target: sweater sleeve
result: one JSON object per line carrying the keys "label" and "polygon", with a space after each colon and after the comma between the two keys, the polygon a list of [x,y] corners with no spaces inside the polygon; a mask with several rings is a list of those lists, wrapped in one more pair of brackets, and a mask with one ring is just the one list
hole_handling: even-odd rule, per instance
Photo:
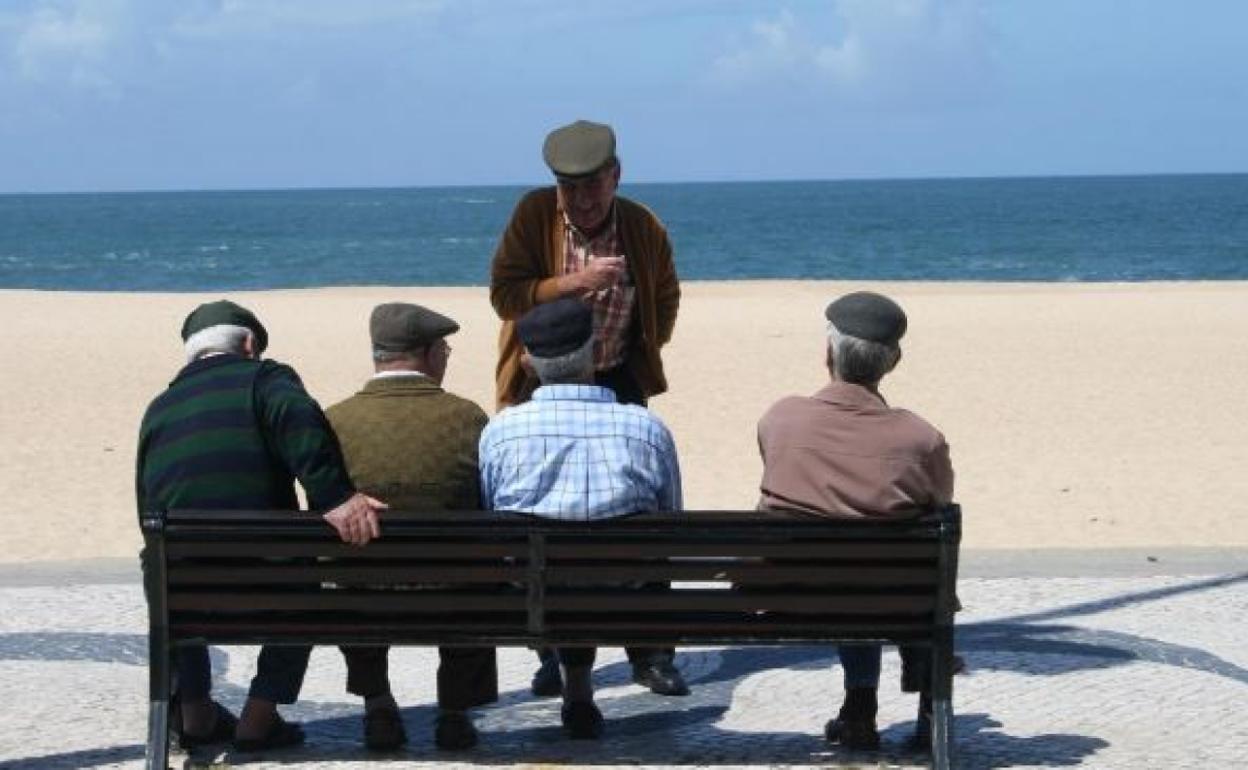
{"label": "sweater sleeve", "polygon": [[556,299],[558,278],[550,276],[546,268],[549,233],[550,203],[547,198],[553,199],[553,190],[543,189],[528,193],[517,205],[496,249],[491,265],[490,300],[496,312],[504,321],[517,318],[538,303]]}
{"label": "sweater sleeve", "polygon": [[294,370],[284,365],[267,362],[257,377],[254,395],[258,417],[271,451],[304,488],[310,509],[322,510],[334,507],[350,497],[354,491],[337,438],[319,405],[306,391]]}

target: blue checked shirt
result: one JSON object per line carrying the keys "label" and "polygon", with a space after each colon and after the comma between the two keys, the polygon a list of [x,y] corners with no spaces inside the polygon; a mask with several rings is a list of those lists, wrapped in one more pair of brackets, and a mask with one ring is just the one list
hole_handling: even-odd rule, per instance
{"label": "blue checked shirt", "polygon": [[610,388],[588,385],[546,385],[538,388],[529,402],[503,410],[488,423],[480,438],[479,457],[483,503],[489,508],[568,520],[595,520],[637,512],[680,511],[683,506],[680,475],[675,447],[670,432],[657,417],[641,406],[617,404]]}

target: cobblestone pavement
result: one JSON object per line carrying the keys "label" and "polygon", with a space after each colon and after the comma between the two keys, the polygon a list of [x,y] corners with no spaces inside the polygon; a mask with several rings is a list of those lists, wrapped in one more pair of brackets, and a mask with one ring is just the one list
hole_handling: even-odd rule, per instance
{"label": "cobblestone pavement", "polygon": [[[956,643],[970,669],[955,682],[955,733],[959,768],[1242,768],[1248,755],[1248,647],[1242,624],[1248,613],[1248,571],[1213,576],[963,578],[958,589],[964,604]],[[542,765],[714,767],[803,766],[870,768],[924,768],[927,758],[903,748],[913,726],[915,699],[897,692],[897,654],[886,653],[879,719],[885,746],[880,753],[850,754],[826,746],[821,729],[840,701],[840,673],[830,648],[694,648],[678,652],[678,663],[694,690],[687,698],[660,698],[631,683],[621,650],[601,650],[594,678],[609,730],[602,742],[569,742],[560,734],[557,700],[533,698],[526,688],[536,660],[528,650],[500,650],[501,701],[475,714],[482,745],[461,755],[436,752],[431,745],[436,651],[417,647],[392,651],[392,677],[412,742],[403,753],[371,756],[360,747],[360,703],[343,691],[344,667],[336,649],[315,650],[301,701],[285,713],[305,723],[310,738],[306,747],[262,758],[225,754],[172,758],[173,765],[211,763],[252,768],[318,767],[328,770],[416,766]],[[142,767],[146,724],[146,610],[138,583],[7,585],[0,585],[0,770]],[[235,710],[240,705],[254,666],[254,649],[228,648],[213,652],[218,698]]]}

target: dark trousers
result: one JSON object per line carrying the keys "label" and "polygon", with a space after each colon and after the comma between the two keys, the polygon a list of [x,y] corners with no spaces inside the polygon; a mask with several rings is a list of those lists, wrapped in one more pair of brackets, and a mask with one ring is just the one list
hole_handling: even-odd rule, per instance
{"label": "dark trousers", "polygon": [[[496,701],[498,697],[496,655],[493,647],[439,647],[439,664],[437,672],[437,695],[439,708],[460,711]],[[388,646],[341,646],[347,669],[347,689],[349,693],[366,698],[391,693],[388,675]]]}
{"label": "dark trousers", "polygon": [[[858,688],[878,689],[881,667],[882,647],[877,644],[843,644],[838,646],[838,656],[842,664],[845,689]],[[903,692],[920,692],[929,689],[930,651],[922,647],[901,645],[898,649],[902,660],[901,688]]]}
{"label": "dark trousers", "polygon": [[[281,704],[290,704],[296,701],[304,679],[311,650],[311,646],[278,646],[266,645],[261,648],[257,665],[257,672],[250,685],[249,696]],[[207,699],[212,690],[210,657],[205,646],[180,647],[175,654],[176,683],[175,690],[183,701],[195,701]]]}

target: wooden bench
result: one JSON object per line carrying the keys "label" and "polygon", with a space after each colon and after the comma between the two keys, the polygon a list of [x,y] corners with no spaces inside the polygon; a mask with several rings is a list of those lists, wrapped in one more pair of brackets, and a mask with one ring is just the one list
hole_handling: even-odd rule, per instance
{"label": "wooden bench", "polygon": [[[363,548],[344,545],[316,514],[283,512],[177,511],[143,516],[144,568],[150,615],[150,702],[147,768],[165,770],[168,754],[168,716],[172,652],[184,644],[340,644],[532,646],[543,645],[773,645],[865,641],[926,646],[932,650],[931,684],[934,706],[931,741],[935,768],[948,768],[951,760],[952,635],[961,510],[955,505],[910,521],[840,521],[755,511],[640,515],[590,523],[565,523],[506,513],[385,513],[382,538]],[[668,590],[630,590],[626,584],[670,582]],[[423,590],[392,590],[392,584],[420,584]]]}

